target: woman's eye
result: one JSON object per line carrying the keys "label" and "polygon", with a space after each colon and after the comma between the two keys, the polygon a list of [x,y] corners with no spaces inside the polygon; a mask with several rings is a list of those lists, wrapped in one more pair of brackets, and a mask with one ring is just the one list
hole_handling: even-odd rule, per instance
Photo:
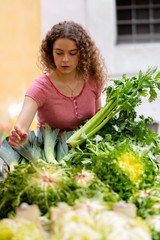
{"label": "woman's eye", "polygon": [[[69,55],[73,56],[77,54],[77,52],[72,52],[74,53],[70,52]],[[56,52],[57,55],[63,55],[63,53],[61,52]]]}
{"label": "woman's eye", "polygon": [[62,55],[62,53],[55,53],[58,55]]}
{"label": "woman's eye", "polygon": [[70,53],[70,55],[76,55],[78,53]]}

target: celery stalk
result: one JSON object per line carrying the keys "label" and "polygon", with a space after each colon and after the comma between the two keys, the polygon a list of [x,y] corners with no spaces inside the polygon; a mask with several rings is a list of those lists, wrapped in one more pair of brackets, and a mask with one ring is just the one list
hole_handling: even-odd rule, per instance
{"label": "celery stalk", "polygon": [[110,120],[109,115],[110,112],[115,110],[117,106],[117,105],[116,101],[113,101],[113,100],[108,103],[99,111],[90,119],[87,122],[84,126],[83,126],[69,138],[66,142],[70,147],[74,147],[81,144],[85,141],[86,138],[93,136],[96,132],[97,131],[96,129],[100,130],[101,127],[104,121],[106,122]]}

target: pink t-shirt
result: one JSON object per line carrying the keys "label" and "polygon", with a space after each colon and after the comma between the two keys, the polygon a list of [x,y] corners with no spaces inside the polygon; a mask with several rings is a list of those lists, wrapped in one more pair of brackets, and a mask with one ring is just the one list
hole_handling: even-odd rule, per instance
{"label": "pink t-shirt", "polygon": [[101,92],[97,92],[96,84],[93,78],[91,76],[84,84],[83,88],[78,96],[73,99],[72,97],[68,97],[59,92],[57,88],[54,85],[46,74],[43,74],[42,76],[36,79],[32,82],[25,95],[30,97],[35,100],[38,105],[37,116],[38,123],[37,128],[38,130],[42,126],[44,127],[46,122],[50,125],[53,130],[57,128],[63,131],[71,131],[80,126],[83,120],[91,118],[95,113],[96,109],[95,108],[95,104],[96,100],[101,96]]}

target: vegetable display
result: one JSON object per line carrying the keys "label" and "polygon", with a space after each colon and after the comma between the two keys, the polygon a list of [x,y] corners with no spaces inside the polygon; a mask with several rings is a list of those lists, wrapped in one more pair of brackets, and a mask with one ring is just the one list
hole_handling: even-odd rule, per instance
{"label": "vegetable display", "polygon": [[147,125],[152,124],[154,120],[149,117],[140,116],[137,121],[136,107],[141,104],[142,97],[148,97],[150,103],[157,98],[157,91],[160,87],[160,74],[155,67],[150,67],[144,75],[140,70],[138,77],[127,78],[124,74],[120,80],[113,80],[113,84],[105,89],[107,99],[104,107],[78,129],[72,132],[64,132],[59,135],[59,129],[52,130],[48,124],[41,128],[36,134],[33,130],[29,132],[28,142],[18,148],[11,147],[8,143],[8,138],[4,139],[0,148],[0,157],[8,168],[5,173],[5,177],[0,183],[0,240],[18,240],[34,239],[53,240],[129,240],[160,240],[160,177],[158,156],[160,155],[160,136],[151,130]]}

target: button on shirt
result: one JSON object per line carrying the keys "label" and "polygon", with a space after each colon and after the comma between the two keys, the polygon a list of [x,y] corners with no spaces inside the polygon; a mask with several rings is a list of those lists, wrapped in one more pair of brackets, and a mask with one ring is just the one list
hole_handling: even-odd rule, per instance
{"label": "button on shirt", "polygon": [[95,107],[96,100],[100,97],[101,93],[97,91],[96,82],[91,76],[84,84],[83,88],[78,96],[74,97],[68,97],[59,92],[57,88],[54,85],[46,74],[43,74],[42,76],[36,79],[32,82],[25,95],[30,97],[35,100],[38,105],[37,116],[38,123],[37,128],[38,130],[42,126],[44,127],[47,122],[51,127],[53,129],[59,128],[63,131],[71,131],[80,126],[83,120],[91,118],[94,115],[96,110]]}

